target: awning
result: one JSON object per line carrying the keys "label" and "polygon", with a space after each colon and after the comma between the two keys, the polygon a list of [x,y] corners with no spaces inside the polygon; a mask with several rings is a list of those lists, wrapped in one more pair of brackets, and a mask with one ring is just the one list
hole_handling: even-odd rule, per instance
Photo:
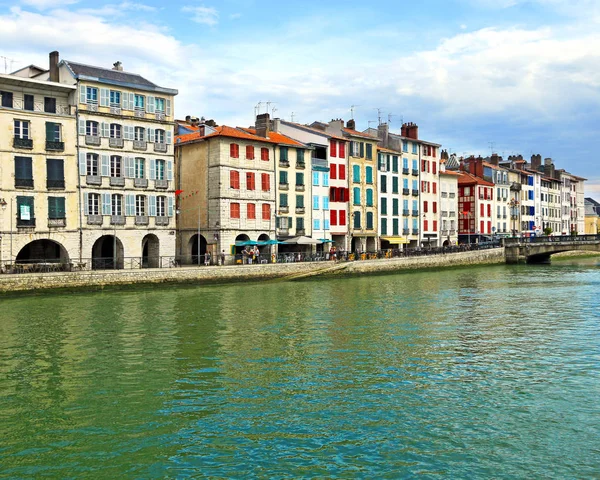
{"label": "awning", "polygon": [[323,243],[333,243],[333,241],[329,239],[317,239]]}
{"label": "awning", "polygon": [[246,241],[237,242],[236,241],[235,246],[255,246],[259,244],[258,242],[250,240]]}
{"label": "awning", "polygon": [[389,242],[391,244],[406,244],[410,243],[409,240],[403,237],[381,237],[381,240],[385,240]]}
{"label": "awning", "polygon": [[313,239],[309,237],[303,236],[297,236],[299,237],[294,237],[290,239],[283,242],[285,244],[309,245],[315,245],[323,243],[319,240]]}

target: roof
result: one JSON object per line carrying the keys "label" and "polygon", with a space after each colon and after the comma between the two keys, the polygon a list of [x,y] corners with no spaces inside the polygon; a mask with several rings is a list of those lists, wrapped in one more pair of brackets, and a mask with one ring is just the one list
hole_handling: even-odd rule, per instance
{"label": "roof", "polygon": [[387,148],[378,146],[377,149],[377,150],[381,152],[393,154],[398,155],[402,155],[402,152]]}
{"label": "roof", "polygon": [[76,90],[76,86],[67,84],[19,76],[11,74],[0,74],[0,81],[8,84],[26,88],[31,88],[38,85],[40,89],[58,91],[68,92]]}
{"label": "roof", "polygon": [[501,168],[497,165],[495,165],[485,161],[482,161],[482,165],[488,167],[489,167],[493,169],[498,169]]}
{"label": "roof", "polygon": [[138,74],[92,66],[84,64],[63,60],[60,65],[65,64],[76,79],[81,79],[94,80],[103,83],[122,85],[140,89],[168,93],[175,95],[178,93],[177,90],[160,87]]}
{"label": "roof", "polygon": [[460,173],[452,170],[447,170],[447,169],[443,171],[440,170],[439,174],[442,175],[452,175],[456,176],[461,174]]}
{"label": "roof", "polygon": [[[306,145],[291,138],[283,134],[273,131],[269,131],[268,138],[272,141],[279,144],[283,144],[306,148]],[[241,129],[256,136],[256,130],[251,128],[243,128]],[[264,138],[263,136],[259,138]]]}
{"label": "roof", "polygon": [[213,128],[217,131],[201,137],[200,132],[194,132],[187,134],[176,136],[176,144],[190,143],[196,141],[220,136],[225,137],[241,139],[272,144],[278,144],[278,141],[256,135],[248,132],[247,129],[230,127],[224,125],[215,127]]}
{"label": "roof", "polygon": [[306,125],[287,121],[281,120],[281,123],[285,125],[296,127],[300,129],[315,133],[321,135],[325,137],[343,141],[348,141],[348,139],[344,137],[337,136],[329,133],[323,130]]}
{"label": "roof", "polygon": [[460,185],[472,185],[476,184],[478,185],[494,187],[494,184],[472,174],[467,172],[459,172],[458,183]]}
{"label": "roof", "polygon": [[349,135],[367,139],[372,140],[379,141],[380,139],[371,135],[351,129],[343,127],[342,130],[345,133]]}

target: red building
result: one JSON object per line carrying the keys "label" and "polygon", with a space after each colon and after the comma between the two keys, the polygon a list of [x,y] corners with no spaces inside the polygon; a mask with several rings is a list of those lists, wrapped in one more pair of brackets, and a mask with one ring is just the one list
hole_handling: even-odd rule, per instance
{"label": "red building", "polygon": [[492,236],[492,231],[494,184],[472,174],[467,172],[461,171],[458,178],[458,186],[459,242],[462,243],[479,241],[475,239],[483,239],[483,236]]}

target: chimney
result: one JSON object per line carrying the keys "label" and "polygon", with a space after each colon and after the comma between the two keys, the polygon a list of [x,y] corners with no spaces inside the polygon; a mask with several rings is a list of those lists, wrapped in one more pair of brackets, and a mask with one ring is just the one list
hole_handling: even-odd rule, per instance
{"label": "chimney", "polygon": [[497,153],[492,153],[490,160],[490,163],[497,166],[499,165],[499,157]]}
{"label": "chimney", "polygon": [[356,130],[356,126],[355,121],[354,119],[351,119],[347,121],[347,128],[349,129]]}
{"label": "chimney", "polygon": [[272,122],[272,128],[274,132],[279,133],[280,129],[280,118],[274,118]]}
{"label": "chimney", "polygon": [[260,137],[268,138],[269,131],[270,127],[270,116],[267,112],[263,114],[259,114],[256,118],[255,123],[255,127],[257,136],[262,136]]}
{"label": "chimney", "polygon": [[113,64],[113,70],[118,71],[123,71],[122,63],[119,61],[118,61]]}
{"label": "chimney", "polygon": [[408,124],[407,129],[407,137],[416,140],[418,140],[418,126],[412,122]]}
{"label": "chimney", "polygon": [[49,65],[50,81],[55,82],[59,82],[59,72],[58,68],[59,58],[59,51],[54,51],[49,54]]}
{"label": "chimney", "polygon": [[538,171],[541,166],[541,161],[542,159],[541,154],[537,154],[539,155],[532,155],[531,158],[531,167],[532,169]]}
{"label": "chimney", "polygon": [[382,142],[383,146],[387,148],[389,145],[389,126],[387,123],[383,123],[379,125],[378,126],[378,137]]}

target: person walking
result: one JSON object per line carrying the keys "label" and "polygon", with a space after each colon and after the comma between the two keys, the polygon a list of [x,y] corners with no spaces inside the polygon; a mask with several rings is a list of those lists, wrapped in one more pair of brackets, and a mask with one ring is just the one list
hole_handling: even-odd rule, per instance
{"label": "person walking", "polygon": [[223,249],[220,255],[220,264],[221,266],[225,265],[225,252]]}

